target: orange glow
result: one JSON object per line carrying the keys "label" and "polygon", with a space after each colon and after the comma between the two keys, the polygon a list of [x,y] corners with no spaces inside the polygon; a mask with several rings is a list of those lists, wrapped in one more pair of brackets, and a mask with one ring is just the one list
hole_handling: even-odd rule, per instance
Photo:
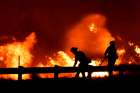
{"label": "orange glow", "polygon": [[134,62],[130,61],[129,60],[128,64],[132,64]]}

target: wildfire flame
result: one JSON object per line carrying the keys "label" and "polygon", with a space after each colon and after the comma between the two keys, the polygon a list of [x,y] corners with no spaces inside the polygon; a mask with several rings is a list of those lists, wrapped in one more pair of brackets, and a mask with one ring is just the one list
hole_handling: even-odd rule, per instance
{"label": "wildfire flame", "polygon": [[129,62],[129,64],[135,63],[136,65],[140,59],[140,46],[134,43],[129,41],[128,43],[130,47],[130,51],[131,50],[133,49],[133,53],[129,53],[131,54],[133,54],[129,56],[131,56]]}
{"label": "wildfire flame", "polygon": [[[14,41],[13,43],[5,44],[7,45],[0,46],[0,55],[1,53],[0,58],[1,63],[0,67],[13,68],[17,68],[19,65],[19,60],[20,62],[20,66],[22,66],[27,67],[31,65],[32,58],[32,54],[30,52],[33,47],[33,46],[36,42],[36,36],[34,32],[32,33],[28,36],[27,36],[23,42]],[[17,75],[13,75],[13,74],[11,75],[4,75],[0,76],[1,77],[5,79],[6,78],[14,79],[15,80],[17,79]],[[26,79],[30,77],[29,75],[23,75],[23,79]],[[20,55],[20,60],[18,59],[19,57]]]}
{"label": "wildfire flame", "polygon": [[[64,67],[72,67],[74,63],[74,58],[71,58],[68,54],[63,51],[58,51],[56,57],[55,55],[54,59],[51,57],[50,56],[48,61],[47,59],[47,63],[49,64],[38,64],[38,67],[54,67],[56,65]],[[97,78],[101,77],[105,77],[109,75],[108,72],[94,72],[90,75],[93,77]],[[59,77],[67,77],[68,78],[76,76],[75,75],[75,73],[60,73]],[[99,59],[97,60],[91,60],[93,61],[89,64],[92,66],[99,66],[101,62],[100,61],[102,60]],[[53,78],[53,74],[40,74],[38,75],[42,78]],[[86,73],[86,77],[88,74],[89,73]],[[82,77],[81,73],[80,76],[81,77]],[[76,66],[78,66],[77,64]]]}
{"label": "wildfire flame", "polygon": [[[17,68],[19,66],[18,61],[19,61],[18,57],[20,56],[20,66],[26,67],[30,67],[32,62],[32,57],[31,51],[33,47],[36,42],[36,36],[34,32],[27,36],[23,42],[14,41],[13,43],[5,44],[7,45],[0,46],[0,60],[1,64],[0,67],[7,67],[5,68],[13,67]],[[52,56],[45,56],[49,58],[46,60],[46,64],[41,63],[37,63],[39,64],[35,66],[37,67],[54,67],[56,65],[64,67],[72,67],[74,63],[74,58],[70,57],[66,52],[62,51],[58,51],[55,56],[51,57]],[[119,56],[119,59],[117,60],[115,65],[118,65],[124,62],[121,61],[123,61],[124,55],[126,52],[125,48],[121,48],[123,49],[118,49],[117,52]],[[91,76],[96,78],[103,77],[107,77],[109,75],[108,72],[93,72]],[[0,78],[9,79],[9,78],[12,79],[16,80],[17,79],[17,75],[0,75]],[[75,75],[75,73],[62,73],[58,76],[61,77],[74,77]],[[96,59],[98,60],[92,60],[92,63],[91,61],[90,65],[95,66],[99,66],[101,62],[101,59]],[[37,75],[41,78],[53,78],[53,73],[51,74],[39,74]],[[137,54],[140,54],[140,48],[137,44],[134,49]],[[31,78],[30,75],[23,75],[23,79],[29,79]],[[135,44],[131,43],[131,45],[129,42],[130,46],[132,46]],[[133,61],[129,61],[128,64],[131,64],[132,62]],[[87,72],[86,75],[87,77]]]}
{"label": "wildfire flame", "polygon": [[[90,15],[84,18],[67,33],[66,38],[66,45],[64,51],[57,51],[59,52],[55,53],[55,56],[45,56],[45,62],[41,62],[41,61],[36,65],[34,66],[39,67],[53,67],[56,65],[64,67],[72,67],[74,63],[74,58],[69,55],[68,51],[70,47],[76,46],[80,49],[88,53],[103,54],[103,53],[107,47],[109,42],[112,40],[114,40],[114,37],[112,37],[105,25],[106,18],[102,15],[98,14],[92,14],[94,15]],[[17,68],[19,65],[25,67],[30,67],[35,64],[32,63],[33,57],[33,56],[31,52],[33,48],[37,41],[36,39],[36,35],[33,31],[29,36],[26,37],[24,41],[20,42],[13,38],[14,41],[12,43],[8,43],[0,46],[0,67],[3,68]],[[117,51],[119,57],[116,62],[115,65],[118,65],[123,64],[125,56],[124,56],[127,52],[126,48],[124,46],[123,48],[119,48]],[[128,42],[128,44],[131,48],[131,49],[135,51],[137,57],[138,56],[140,59],[140,46],[132,42]],[[93,72],[91,76],[96,78],[101,77],[105,77],[109,75],[108,72]],[[0,75],[0,78],[8,79],[12,79],[16,80],[18,75],[14,74],[10,75]],[[92,66],[100,66],[101,61],[100,57],[99,59],[92,59],[92,62],[89,64]],[[61,77],[74,77],[75,75],[75,73],[62,73],[58,76]],[[53,78],[53,73],[51,74],[39,74],[37,75],[41,78]],[[131,59],[127,60],[128,62],[128,64],[130,64],[134,63],[134,59],[132,56]],[[32,76],[25,74],[27,75],[23,75],[23,79],[30,79],[31,77]],[[121,40],[122,42],[122,38],[118,36],[117,35],[118,40]],[[97,33],[95,34],[91,34],[91,32]],[[106,61],[104,65],[108,65]],[[74,34],[77,33],[79,34]],[[3,37],[6,38],[8,37]]]}

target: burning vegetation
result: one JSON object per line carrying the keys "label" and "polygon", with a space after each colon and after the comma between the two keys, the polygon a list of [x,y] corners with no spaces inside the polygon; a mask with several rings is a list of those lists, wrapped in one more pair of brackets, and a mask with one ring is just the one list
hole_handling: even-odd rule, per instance
{"label": "burning vegetation", "polygon": [[[75,46],[84,51],[88,54],[91,55],[92,61],[89,65],[95,66],[99,66],[101,62],[103,54],[108,45],[110,41],[115,39],[109,32],[105,25],[106,18],[102,15],[98,14],[94,14],[84,18],[75,26],[71,28],[68,32],[66,36],[67,39],[66,44],[64,51],[59,51],[53,56],[44,55],[45,57],[45,62],[40,61],[36,66],[37,67],[53,67],[56,65],[66,67],[72,67],[74,63],[74,59],[69,52],[69,49],[74,46]],[[0,68],[17,68],[19,65],[25,67],[30,67],[34,65],[32,61],[33,61],[33,55],[31,52],[33,48],[37,41],[36,38],[36,34],[37,33],[33,32],[28,36],[26,37],[24,41],[17,41],[15,38],[13,42],[5,44],[0,46]],[[116,61],[115,65],[126,64],[137,64],[137,60],[138,62],[140,58],[140,46],[132,42],[127,42],[127,46],[125,46],[122,48],[118,48],[117,52],[120,58]],[[108,72],[93,72],[91,77],[104,77],[108,76]],[[0,75],[0,78],[8,79],[12,79],[16,80],[17,79],[17,75]],[[52,78],[54,74],[39,74],[37,75],[41,78]],[[70,77],[70,78],[75,76],[75,73],[67,73],[63,74],[63,73],[58,76],[63,77]],[[23,75],[23,79],[29,79],[32,77],[29,75]],[[102,65],[107,65],[107,61],[105,60]],[[119,40],[122,41],[122,39]],[[95,56],[95,57],[92,56],[96,55]],[[132,55],[133,52],[133,57]],[[20,65],[19,63],[20,60]]]}
{"label": "burning vegetation", "polygon": [[[32,33],[28,36],[27,36],[23,42],[14,41],[14,42],[6,44],[2,46],[0,46],[0,67],[3,68],[17,68],[19,65],[19,56],[20,58],[20,66],[26,67],[30,67],[31,65],[32,60],[32,56],[31,51],[33,47],[36,42],[36,36],[34,32]],[[13,79],[17,79],[17,75],[0,75],[1,78],[4,78],[9,79],[7,78]],[[23,78],[29,78],[29,76],[24,75]]]}

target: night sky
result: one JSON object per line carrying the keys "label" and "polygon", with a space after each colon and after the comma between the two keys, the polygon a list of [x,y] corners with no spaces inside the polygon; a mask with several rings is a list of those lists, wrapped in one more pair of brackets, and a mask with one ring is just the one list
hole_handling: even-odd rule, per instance
{"label": "night sky", "polygon": [[37,36],[38,42],[35,48],[37,48],[36,52],[52,52],[56,51],[61,50],[64,48],[65,43],[63,42],[65,33],[67,32],[69,28],[78,22],[83,18],[83,16],[94,13],[99,13],[104,15],[107,19],[107,26],[110,32],[114,37],[117,35],[121,37],[124,41],[128,41],[131,40],[139,45],[140,45],[139,37],[140,33],[140,4],[139,0],[2,0],[4,1],[0,1],[0,36],[13,36],[17,38],[18,40],[22,40],[28,35],[32,32],[36,32]]}

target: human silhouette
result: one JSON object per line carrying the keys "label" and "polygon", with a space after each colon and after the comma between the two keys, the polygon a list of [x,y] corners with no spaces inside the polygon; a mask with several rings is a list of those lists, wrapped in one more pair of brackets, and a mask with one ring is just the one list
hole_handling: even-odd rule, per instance
{"label": "human silhouette", "polygon": [[109,77],[112,78],[113,75],[112,74],[113,69],[116,59],[118,59],[117,51],[116,46],[116,45],[115,41],[111,41],[109,46],[106,50],[104,54],[105,58],[109,59],[108,60],[109,73]]}
{"label": "human silhouette", "polygon": [[[72,47],[70,51],[75,55],[75,59],[74,68],[76,66],[78,61],[80,62],[78,68],[79,66],[79,69],[76,74],[75,77],[76,78],[78,78],[81,71],[83,78],[86,78],[85,73],[85,71],[88,67],[88,65],[91,61],[91,59],[90,59],[86,56],[84,52],[78,50],[78,48],[74,47]],[[91,78],[91,73],[92,72],[88,71],[88,78]]]}

